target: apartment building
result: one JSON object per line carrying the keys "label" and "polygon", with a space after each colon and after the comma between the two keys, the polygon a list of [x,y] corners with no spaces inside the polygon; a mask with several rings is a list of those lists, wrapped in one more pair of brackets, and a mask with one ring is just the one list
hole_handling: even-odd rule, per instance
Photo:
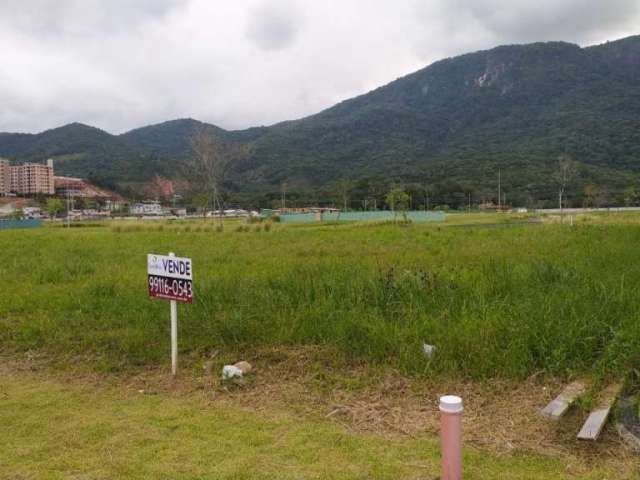
{"label": "apartment building", "polygon": [[48,159],[46,164],[27,163],[22,165],[14,166],[10,165],[8,160],[0,159],[0,194],[14,193],[20,195],[31,195],[41,193],[51,195],[55,194],[53,163],[53,159]]}
{"label": "apartment building", "polygon": [[5,195],[10,192],[11,179],[11,175],[10,164],[8,160],[0,158],[0,195]]}

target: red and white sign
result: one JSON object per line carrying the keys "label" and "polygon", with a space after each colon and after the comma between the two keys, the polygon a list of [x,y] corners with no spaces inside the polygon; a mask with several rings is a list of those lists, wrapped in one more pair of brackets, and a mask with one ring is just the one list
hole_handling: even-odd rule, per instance
{"label": "red and white sign", "polygon": [[191,259],[178,257],[152,254],[148,254],[148,292],[151,297],[182,302],[192,302],[193,298],[193,276]]}

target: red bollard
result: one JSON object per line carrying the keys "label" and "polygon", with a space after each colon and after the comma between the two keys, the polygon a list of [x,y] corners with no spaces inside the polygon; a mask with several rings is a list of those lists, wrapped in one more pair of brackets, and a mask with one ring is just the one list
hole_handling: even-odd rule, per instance
{"label": "red bollard", "polygon": [[441,396],[439,408],[441,413],[441,443],[442,465],[442,473],[441,480],[462,480],[462,421],[463,403],[460,397],[452,395]]}

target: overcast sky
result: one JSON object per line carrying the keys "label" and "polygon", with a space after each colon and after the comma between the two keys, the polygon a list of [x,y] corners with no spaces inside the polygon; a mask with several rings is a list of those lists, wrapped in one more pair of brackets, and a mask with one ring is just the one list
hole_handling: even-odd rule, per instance
{"label": "overcast sky", "polygon": [[114,133],[175,118],[192,117],[230,129],[270,124],[311,114],[344,99],[365,92],[425,66],[441,58],[504,44],[548,40],[560,40],[589,45],[640,33],[640,0],[196,0],[0,0],[0,131],[40,131],[78,120]]}

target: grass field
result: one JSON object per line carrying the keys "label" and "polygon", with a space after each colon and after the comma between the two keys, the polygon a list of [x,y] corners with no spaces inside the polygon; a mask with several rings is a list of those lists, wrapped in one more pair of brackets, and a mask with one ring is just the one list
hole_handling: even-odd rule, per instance
{"label": "grass field", "polygon": [[[415,375],[451,374],[468,378],[508,377],[522,378],[541,370],[557,375],[588,371],[597,375],[622,376],[632,368],[640,368],[640,299],[636,291],[640,281],[640,224],[598,225],[578,221],[575,226],[549,224],[495,228],[457,228],[445,225],[386,225],[276,226],[270,231],[238,231],[229,225],[222,234],[199,224],[125,227],[63,228],[0,232],[0,273],[5,281],[0,298],[0,344],[4,351],[40,350],[61,361],[82,354],[93,367],[105,371],[166,362],[169,349],[168,303],[146,298],[146,254],[170,252],[194,258],[195,303],[179,307],[181,353],[198,358],[212,350],[243,351],[257,346],[315,344],[332,346],[349,362],[356,361],[389,365]],[[422,342],[436,345],[438,352],[431,362],[422,354]]]}
{"label": "grass field", "polygon": [[[563,379],[578,376],[635,381],[640,367],[640,300],[636,292],[640,279],[640,214],[576,216],[572,227],[551,218],[529,224],[528,216],[451,215],[445,224],[245,225],[230,221],[220,233],[212,222],[113,222],[68,229],[51,226],[42,229],[0,232],[0,273],[5,282],[0,293],[0,356],[18,367],[0,369],[0,478],[102,478],[285,479],[434,478],[438,473],[437,414],[430,409],[441,389],[466,391],[469,409],[469,436],[481,441],[465,451],[465,478],[486,479],[637,478],[638,464],[627,456],[622,462],[610,428],[604,445],[592,448],[570,444],[586,413],[578,408],[565,431],[541,425],[536,413]],[[196,383],[196,392],[175,393],[173,387],[150,394],[127,386],[128,379],[148,370],[165,379],[170,356],[168,302],[149,299],[146,292],[146,254],[171,252],[194,259],[195,303],[179,306],[181,381]],[[202,364],[215,353],[215,368],[240,357],[258,361],[259,369],[246,390],[201,392]],[[402,434],[383,428],[381,432],[355,428],[372,414],[394,419]],[[523,403],[506,413],[496,409],[485,413],[487,403],[506,392]],[[345,425],[330,415],[337,403],[354,415]],[[268,399],[274,391],[300,385],[281,401]],[[436,354],[429,360],[423,353],[423,341],[437,346]],[[252,395],[258,398],[248,408],[241,400]],[[315,353],[300,361],[295,351]],[[503,441],[487,441],[490,435],[505,435]],[[505,444],[511,454],[497,454]]]}
{"label": "grass field", "polygon": [[[0,376],[0,422],[3,426],[0,442],[0,478],[17,479],[177,479],[323,479],[343,480],[368,479],[435,479],[439,474],[439,448],[436,437],[424,434],[416,437],[392,437],[351,432],[340,425],[324,420],[304,418],[284,410],[252,411],[199,394],[180,397],[143,393],[136,390],[110,386],[81,385],[30,374]],[[570,456],[559,459],[527,454],[499,455],[470,447],[464,453],[465,479],[551,480],[571,478],[594,479],[629,479],[638,478],[628,467],[621,472],[614,460],[601,460],[586,468]]]}

